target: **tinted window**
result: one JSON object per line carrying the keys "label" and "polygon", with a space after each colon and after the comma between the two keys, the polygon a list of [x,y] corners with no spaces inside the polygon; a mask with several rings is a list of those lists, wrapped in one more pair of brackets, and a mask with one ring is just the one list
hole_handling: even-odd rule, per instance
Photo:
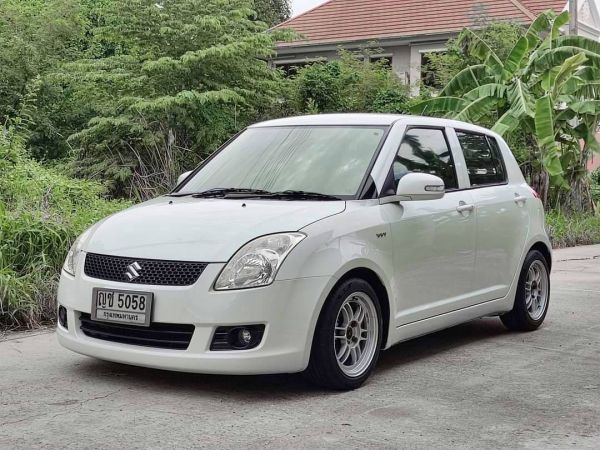
{"label": "tinted window", "polygon": [[470,180],[472,186],[481,186],[499,184],[506,182],[506,173],[503,162],[501,152],[495,139],[479,134],[457,131],[457,136],[462,147]]}
{"label": "tinted window", "polygon": [[396,183],[405,175],[412,172],[425,173],[435,175],[441,178],[444,182],[447,189],[456,189],[458,186],[455,168],[451,153],[444,134],[443,130],[437,129],[414,128],[408,130],[405,135],[393,165],[394,176]]}

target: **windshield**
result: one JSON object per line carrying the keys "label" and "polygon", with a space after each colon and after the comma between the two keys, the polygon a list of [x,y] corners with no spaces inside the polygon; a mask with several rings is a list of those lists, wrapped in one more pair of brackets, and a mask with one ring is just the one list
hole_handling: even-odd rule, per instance
{"label": "windshield", "polygon": [[205,164],[198,173],[179,190],[177,194],[198,193],[213,189],[248,189],[272,192],[293,191],[305,191],[342,197],[353,197],[357,195],[370,164],[385,135],[385,127],[339,126],[299,126],[295,127],[277,127],[249,128]]}

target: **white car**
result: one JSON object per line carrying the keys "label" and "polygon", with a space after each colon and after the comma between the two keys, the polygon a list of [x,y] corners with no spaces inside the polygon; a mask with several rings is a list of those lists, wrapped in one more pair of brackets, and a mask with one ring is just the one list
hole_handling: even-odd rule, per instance
{"label": "white car", "polygon": [[355,389],[369,377],[381,351],[403,341],[484,316],[499,316],[508,329],[526,331],[540,327],[547,313],[550,290],[551,247],[544,225],[544,211],[536,192],[528,186],[504,139],[486,129],[457,121],[394,115],[347,114],[298,117],[260,123],[244,130],[191,173],[183,174],[174,192],[109,216],[78,237],[65,262],[58,295],[58,340],[68,349],[105,360],[160,369],[219,374],[261,374],[305,372],[313,381],[335,389]]}

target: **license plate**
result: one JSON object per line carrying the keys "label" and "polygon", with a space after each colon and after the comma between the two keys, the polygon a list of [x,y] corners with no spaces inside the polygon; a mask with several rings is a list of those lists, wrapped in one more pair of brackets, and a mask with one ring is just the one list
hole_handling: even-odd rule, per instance
{"label": "license plate", "polygon": [[123,323],[131,325],[146,326],[150,326],[152,304],[153,300],[153,293],[97,288],[93,288],[93,294],[91,319],[97,321]]}

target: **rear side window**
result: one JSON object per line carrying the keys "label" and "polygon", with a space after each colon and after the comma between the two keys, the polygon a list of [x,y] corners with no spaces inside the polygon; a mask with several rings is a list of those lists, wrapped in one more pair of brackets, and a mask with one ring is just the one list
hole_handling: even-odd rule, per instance
{"label": "rear side window", "polygon": [[393,171],[396,184],[405,175],[412,172],[425,173],[435,175],[439,177],[444,181],[446,189],[457,189],[458,185],[454,162],[452,156],[444,131],[440,129],[417,128],[407,130],[393,164]]}
{"label": "rear side window", "polygon": [[463,151],[470,180],[472,186],[481,186],[502,184],[507,181],[506,171],[501,152],[497,142],[495,139],[482,134],[471,133],[457,130],[456,134],[461,145]]}

